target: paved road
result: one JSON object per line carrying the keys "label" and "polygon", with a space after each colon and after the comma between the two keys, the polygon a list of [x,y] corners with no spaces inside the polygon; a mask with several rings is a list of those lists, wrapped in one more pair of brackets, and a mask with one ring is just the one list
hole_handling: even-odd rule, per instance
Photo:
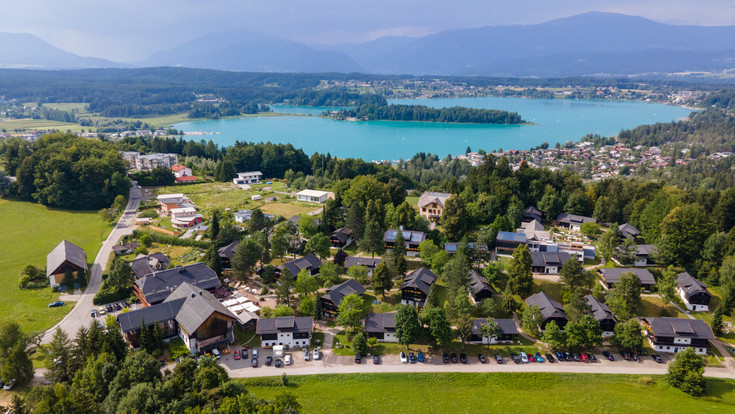
{"label": "paved road", "polygon": [[41,343],[49,343],[54,333],[58,327],[65,331],[71,339],[75,336],[80,327],[87,326],[91,323],[90,313],[94,306],[92,301],[95,294],[100,288],[102,277],[102,273],[112,252],[112,248],[124,235],[131,234],[134,227],[134,220],[141,197],[141,191],[134,184],[129,193],[129,201],[123,214],[115,227],[104,242],[97,255],[91,269],[90,281],[86,290],[79,298],[74,308],[58,323],[46,332]]}

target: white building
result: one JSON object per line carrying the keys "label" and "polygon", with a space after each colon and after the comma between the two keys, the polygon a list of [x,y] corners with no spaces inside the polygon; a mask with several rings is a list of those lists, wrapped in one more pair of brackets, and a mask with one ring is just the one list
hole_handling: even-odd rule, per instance
{"label": "white building", "polygon": [[261,336],[261,345],[264,347],[271,347],[281,345],[285,345],[290,348],[295,347],[306,347],[310,346],[310,341],[313,328],[313,317],[297,317],[289,316],[287,317],[281,317],[265,319],[258,319],[255,333]]}
{"label": "white building", "polygon": [[712,346],[711,341],[715,339],[712,329],[703,320],[697,319],[689,319],[666,317],[658,318],[643,318],[642,321],[647,333],[649,342],[655,351],[659,352],[674,353],[685,350],[687,348],[693,348],[696,354],[703,355],[707,354],[708,349]]}
{"label": "white building", "polygon": [[259,171],[251,171],[247,172],[242,172],[238,173],[238,177],[232,180],[235,185],[252,184],[259,184],[261,178],[263,174]]}
{"label": "white building", "polygon": [[137,170],[151,170],[158,167],[172,168],[171,167],[178,163],[178,155],[171,153],[155,153],[143,155],[137,152],[122,152],[122,157],[130,164],[130,169]]}
{"label": "white building", "polygon": [[322,191],[305,189],[297,193],[297,200],[302,201],[316,203],[325,203],[328,197],[328,192]]}
{"label": "white building", "polygon": [[395,322],[395,312],[389,313],[371,313],[366,316],[365,321],[365,330],[369,338],[375,337],[380,342],[390,342],[397,343],[398,339],[396,335]]}

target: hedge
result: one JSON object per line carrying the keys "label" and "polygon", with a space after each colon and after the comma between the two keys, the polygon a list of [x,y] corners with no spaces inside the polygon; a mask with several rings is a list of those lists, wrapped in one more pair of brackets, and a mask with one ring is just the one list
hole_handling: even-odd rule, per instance
{"label": "hedge", "polygon": [[138,239],[145,234],[149,235],[153,241],[158,243],[182,246],[195,247],[206,249],[210,247],[211,243],[210,241],[190,239],[181,239],[177,237],[164,234],[157,232],[143,231],[135,229],[137,230],[133,230],[133,237]]}

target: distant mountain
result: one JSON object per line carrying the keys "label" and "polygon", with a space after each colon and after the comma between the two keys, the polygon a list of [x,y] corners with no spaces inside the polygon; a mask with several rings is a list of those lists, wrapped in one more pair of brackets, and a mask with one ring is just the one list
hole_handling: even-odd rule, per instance
{"label": "distant mountain", "polygon": [[472,29],[451,30],[419,38],[396,46],[387,41],[382,43],[387,48],[380,54],[372,48],[370,57],[365,59],[362,45],[356,45],[352,50],[341,49],[353,57],[370,72],[386,73],[462,75],[561,76],[593,74],[627,74],[644,72],[671,72],[685,70],[715,70],[735,67],[735,26],[718,27],[666,25],[643,18],[609,13],[593,12],[533,25],[490,26]]}
{"label": "distant mountain", "polygon": [[0,68],[58,69],[100,68],[123,67],[123,65],[103,59],[87,57],[82,57],[72,53],[64,51],[31,34],[19,34],[0,32],[0,64]]}
{"label": "distant mountain", "polygon": [[272,72],[364,72],[365,70],[351,58],[341,52],[320,49],[298,42],[277,37],[249,31],[237,31],[205,35],[166,51],[156,53],[145,61],[138,63],[143,66],[176,66],[237,71]]}

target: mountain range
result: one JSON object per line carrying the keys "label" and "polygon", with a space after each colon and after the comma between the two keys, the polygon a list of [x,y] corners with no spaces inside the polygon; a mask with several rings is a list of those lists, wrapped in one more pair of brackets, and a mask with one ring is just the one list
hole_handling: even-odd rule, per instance
{"label": "mountain range", "polygon": [[[419,38],[399,37],[385,37],[369,42],[331,46],[315,45],[244,30],[232,31],[205,35],[168,50],[159,52],[144,61],[132,63],[133,66],[178,66],[236,71],[277,72],[357,72],[382,74],[520,76],[550,77],[588,75],[620,75],[693,71],[717,71],[735,68],[735,26],[687,26],[663,24],[639,17],[608,13],[594,12],[532,25],[503,25],[445,31]],[[0,32],[0,67],[69,68],[127,66],[101,59],[86,58],[62,51],[30,35],[13,35]]]}

